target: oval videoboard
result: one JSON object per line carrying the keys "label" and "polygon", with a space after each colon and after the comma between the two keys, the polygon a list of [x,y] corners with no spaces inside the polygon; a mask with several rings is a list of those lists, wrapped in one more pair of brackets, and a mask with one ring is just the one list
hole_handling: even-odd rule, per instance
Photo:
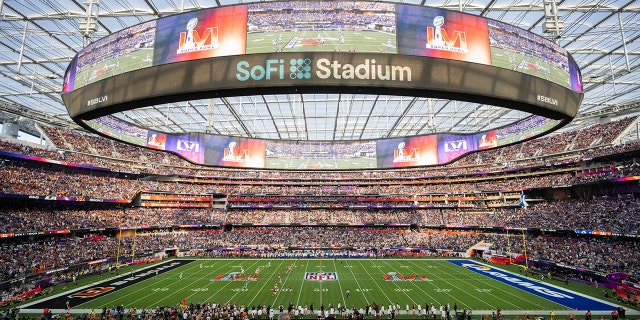
{"label": "oval videoboard", "polygon": [[98,40],[81,50],[72,60],[64,79],[63,100],[71,117],[86,128],[85,121],[126,110],[159,104],[205,98],[287,93],[344,93],[402,95],[468,101],[514,109],[560,121],[552,130],[569,122],[576,114],[583,97],[580,72],[575,61],[565,49],[540,36],[502,22],[444,9],[386,2],[289,1],[285,2],[264,2],[220,7],[187,12],[139,24]]}

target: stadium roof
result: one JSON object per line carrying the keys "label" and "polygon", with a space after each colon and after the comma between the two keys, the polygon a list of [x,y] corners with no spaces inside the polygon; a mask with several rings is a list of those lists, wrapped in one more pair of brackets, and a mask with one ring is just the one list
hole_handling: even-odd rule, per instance
{"label": "stadium roof", "polygon": [[[206,99],[154,106],[118,113],[119,118],[158,130],[172,132],[204,132],[271,139],[300,140],[347,140],[405,136],[449,131],[458,132],[475,132],[497,127],[529,116],[524,112],[468,102],[394,96],[341,94],[286,94]],[[63,75],[71,59],[84,45],[124,28],[146,21],[185,11],[247,2],[237,0],[0,0],[0,110],[15,115],[51,123],[72,125],[61,99]],[[577,128],[592,124],[602,117],[614,117],[637,113],[640,109],[640,2],[633,0],[557,0],[558,17],[563,23],[563,29],[544,33],[545,10],[543,0],[490,0],[422,1],[410,0],[403,3],[446,8],[499,20],[544,36],[566,48],[573,56],[582,70],[585,96],[578,115],[568,128]],[[95,31],[87,30],[87,20],[97,22]]]}

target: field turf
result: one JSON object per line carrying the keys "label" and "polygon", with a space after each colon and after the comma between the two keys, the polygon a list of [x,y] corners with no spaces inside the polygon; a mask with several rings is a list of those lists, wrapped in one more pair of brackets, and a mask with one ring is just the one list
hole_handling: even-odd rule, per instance
{"label": "field turf", "polygon": [[[571,312],[572,308],[552,301],[542,295],[529,293],[515,286],[501,282],[443,259],[274,259],[204,259],[200,260],[171,260],[117,276],[113,274],[96,281],[24,306],[22,311],[35,313],[46,306],[58,311],[64,308],[65,301],[70,299],[72,309],[84,312],[120,305],[142,309],[154,309],[160,306],[174,306],[184,299],[189,303],[199,303],[209,301],[219,303],[231,302],[250,307],[263,304],[275,306],[292,304],[298,306],[313,304],[314,308],[343,305],[362,308],[375,302],[388,308],[389,304],[400,305],[400,318],[417,318],[413,313],[413,305],[434,304],[438,309],[441,304],[457,305],[459,311],[463,309],[473,309],[475,315],[490,314],[491,310],[502,309],[507,314],[523,314],[525,310],[534,313],[547,313],[553,309],[559,314]],[[110,287],[114,283],[120,283],[124,280],[126,284],[118,286],[113,291],[90,298],[79,298],[77,293],[94,292],[98,288]],[[565,285],[556,280],[554,290],[571,294],[572,284]],[[529,277],[528,282],[538,285],[541,281]],[[157,275],[154,270],[164,266]],[[274,295],[274,285],[280,289]],[[326,281],[316,281],[319,276]],[[406,313],[407,304],[410,311]]]}

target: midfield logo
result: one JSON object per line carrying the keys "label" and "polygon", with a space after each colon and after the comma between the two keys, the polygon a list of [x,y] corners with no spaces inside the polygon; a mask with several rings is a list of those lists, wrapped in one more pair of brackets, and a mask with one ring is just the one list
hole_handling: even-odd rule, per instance
{"label": "midfield logo", "polygon": [[233,273],[225,274],[221,274],[216,276],[215,278],[211,279],[211,281],[257,281],[259,274],[253,274],[243,275],[238,272],[231,272]]}
{"label": "midfield logo", "polygon": [[305,280],[312,281],[324,282],[325,281],[334,281],[338,280],[338,277],[336,272],[306,272],[305,276]]}
{"label": "midfield logo", "polygon": [[389,272],[383,276],[386,282],[387,281],[432,281],[432,280],[423,275],[415,275],[415,274],[408,276],[404,276],[396,272]]}

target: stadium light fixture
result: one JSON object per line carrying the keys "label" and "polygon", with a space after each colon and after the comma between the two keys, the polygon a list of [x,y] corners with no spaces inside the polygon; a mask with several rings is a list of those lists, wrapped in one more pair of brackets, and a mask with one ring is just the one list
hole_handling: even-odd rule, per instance
{"label": "stadium light fixture", "polygon": [[99,0],[89,0],[83,3],[87,6],[85,21],[79,21],[79,30],[81,34],[87,37],[91,34],[97,31],[97,24],[99,9]]}
{"label": "stadium light fixture", "polygon": [[558,16],[558,10],[557,5],[555,0],[544,0],[545,15],[545,19],[544,23],[542,27],[544,33],[552,33],[558,36],[563,29],[563,22]]}

